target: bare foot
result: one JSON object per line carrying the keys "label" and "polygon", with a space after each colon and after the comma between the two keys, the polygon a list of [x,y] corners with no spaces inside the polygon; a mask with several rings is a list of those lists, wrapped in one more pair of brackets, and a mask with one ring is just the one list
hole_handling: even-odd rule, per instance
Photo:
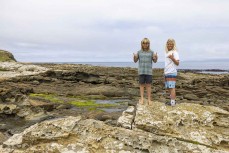
{"label": "bare foot", "polygon": [[139,99],[139,104],[143,105],[144,104],[144,100]]}
{"label": "bare foot", "polygon": [[149,100],[148,103],[149,106],[152,106],[153,104],[151,100]]}

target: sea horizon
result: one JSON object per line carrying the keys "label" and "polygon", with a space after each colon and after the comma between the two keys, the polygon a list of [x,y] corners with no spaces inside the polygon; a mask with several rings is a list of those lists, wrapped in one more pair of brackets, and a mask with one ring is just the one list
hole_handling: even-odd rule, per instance
{"label": "sea horizon", "polygon": [[[179,67],[178,65],[178,70],[186,69],[189,70],[220,70],[229,72],[229,66],[228,68],[229,62],[229,61],[181,61]],[[138,67],[138,63],[130,62],[31,62],[34,63],[41,63],[66,64],[81,64],[97,66],[116,67],[125,67],[136,68]],[[164,62],[156,62],[158,63],[153,63],[153,68],[164,68]]]}

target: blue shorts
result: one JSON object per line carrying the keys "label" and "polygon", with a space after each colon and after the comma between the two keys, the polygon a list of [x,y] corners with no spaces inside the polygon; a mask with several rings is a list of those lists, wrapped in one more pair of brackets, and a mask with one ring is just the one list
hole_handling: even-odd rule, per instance
{"label": "blue shorts", "polygon": [[175,88],[176,82],[177,73],[172,73],[170,74],[166,74],[165,77],[165,88]]}
{"label": "blue shorts", "polygon": [[146,75],[142,74],[144,75],[139,75],[139,84],[151,84],[152,82],[152,75]]}

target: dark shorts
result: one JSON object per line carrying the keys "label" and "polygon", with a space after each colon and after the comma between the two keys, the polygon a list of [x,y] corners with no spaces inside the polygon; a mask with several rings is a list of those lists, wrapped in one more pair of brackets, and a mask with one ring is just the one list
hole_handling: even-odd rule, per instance
{"label": "dark shorts", "polygon": [[152,82],[152,75],[139,75],[139,84],[151,84]]}

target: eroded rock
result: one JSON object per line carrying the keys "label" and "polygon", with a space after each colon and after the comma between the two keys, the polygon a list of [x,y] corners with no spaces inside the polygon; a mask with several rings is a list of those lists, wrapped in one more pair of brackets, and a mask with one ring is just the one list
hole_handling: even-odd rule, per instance
{"label": "eroded rock", "polygon": [[17,106],[18,105],[10,104],[0,104],[0,113],[7,114],[14,114],[18,111]]}
{"label": "eroded rock", "polygon": [[128,110],[123,111],[121,118],[120,116],[117,122],[117,125],[120,126],[130,129],[132,129],[132,124],[134,120],[135,111],[135,107],[134,106],[130,106],[126,109]]}
{"label": "eroded rock", "polygon": [[104,122],[93,120],[94,119],[81,120],[80,117],[69,117],[71,116],[63,118],[41,122],[30,127],[20,134],[16,134],[3,143],[3,145],[0,145],[0,152],[8,153],[11,152],[22,152],[26,153],[35,152],[70,152],[74,153],[83,152],[97,152],[101,153],[105,152],[124,153],[135,153],[139,152],[160,153],[189,152],[202,153],[202,152],[209,153],[226,153],[226,151],[221,150],[217,150],[198,144],[182,141],[178,139],[167,136],[154,135],[155,134],[137,129],[131,130],[123,128],[117,127],[112,127],[103,123]]}
{"label": "eroded rock", "polygon": [[165,135],[180,139],[187,141],[198,142],[198,143],[214,147],[222,147],[229,148],[229,129],[228,131],[229,123],[229,112],[226,111],[217,107],[211,106],[203,106],[198,104],[184,103],[179,104],[174,107],[164,105],[164,103],[154,102],[153,106],[149,107],[144,105],[138,105],[137,107],[135,119],[134,118],[135,128],[136,128],[162,135]]}

